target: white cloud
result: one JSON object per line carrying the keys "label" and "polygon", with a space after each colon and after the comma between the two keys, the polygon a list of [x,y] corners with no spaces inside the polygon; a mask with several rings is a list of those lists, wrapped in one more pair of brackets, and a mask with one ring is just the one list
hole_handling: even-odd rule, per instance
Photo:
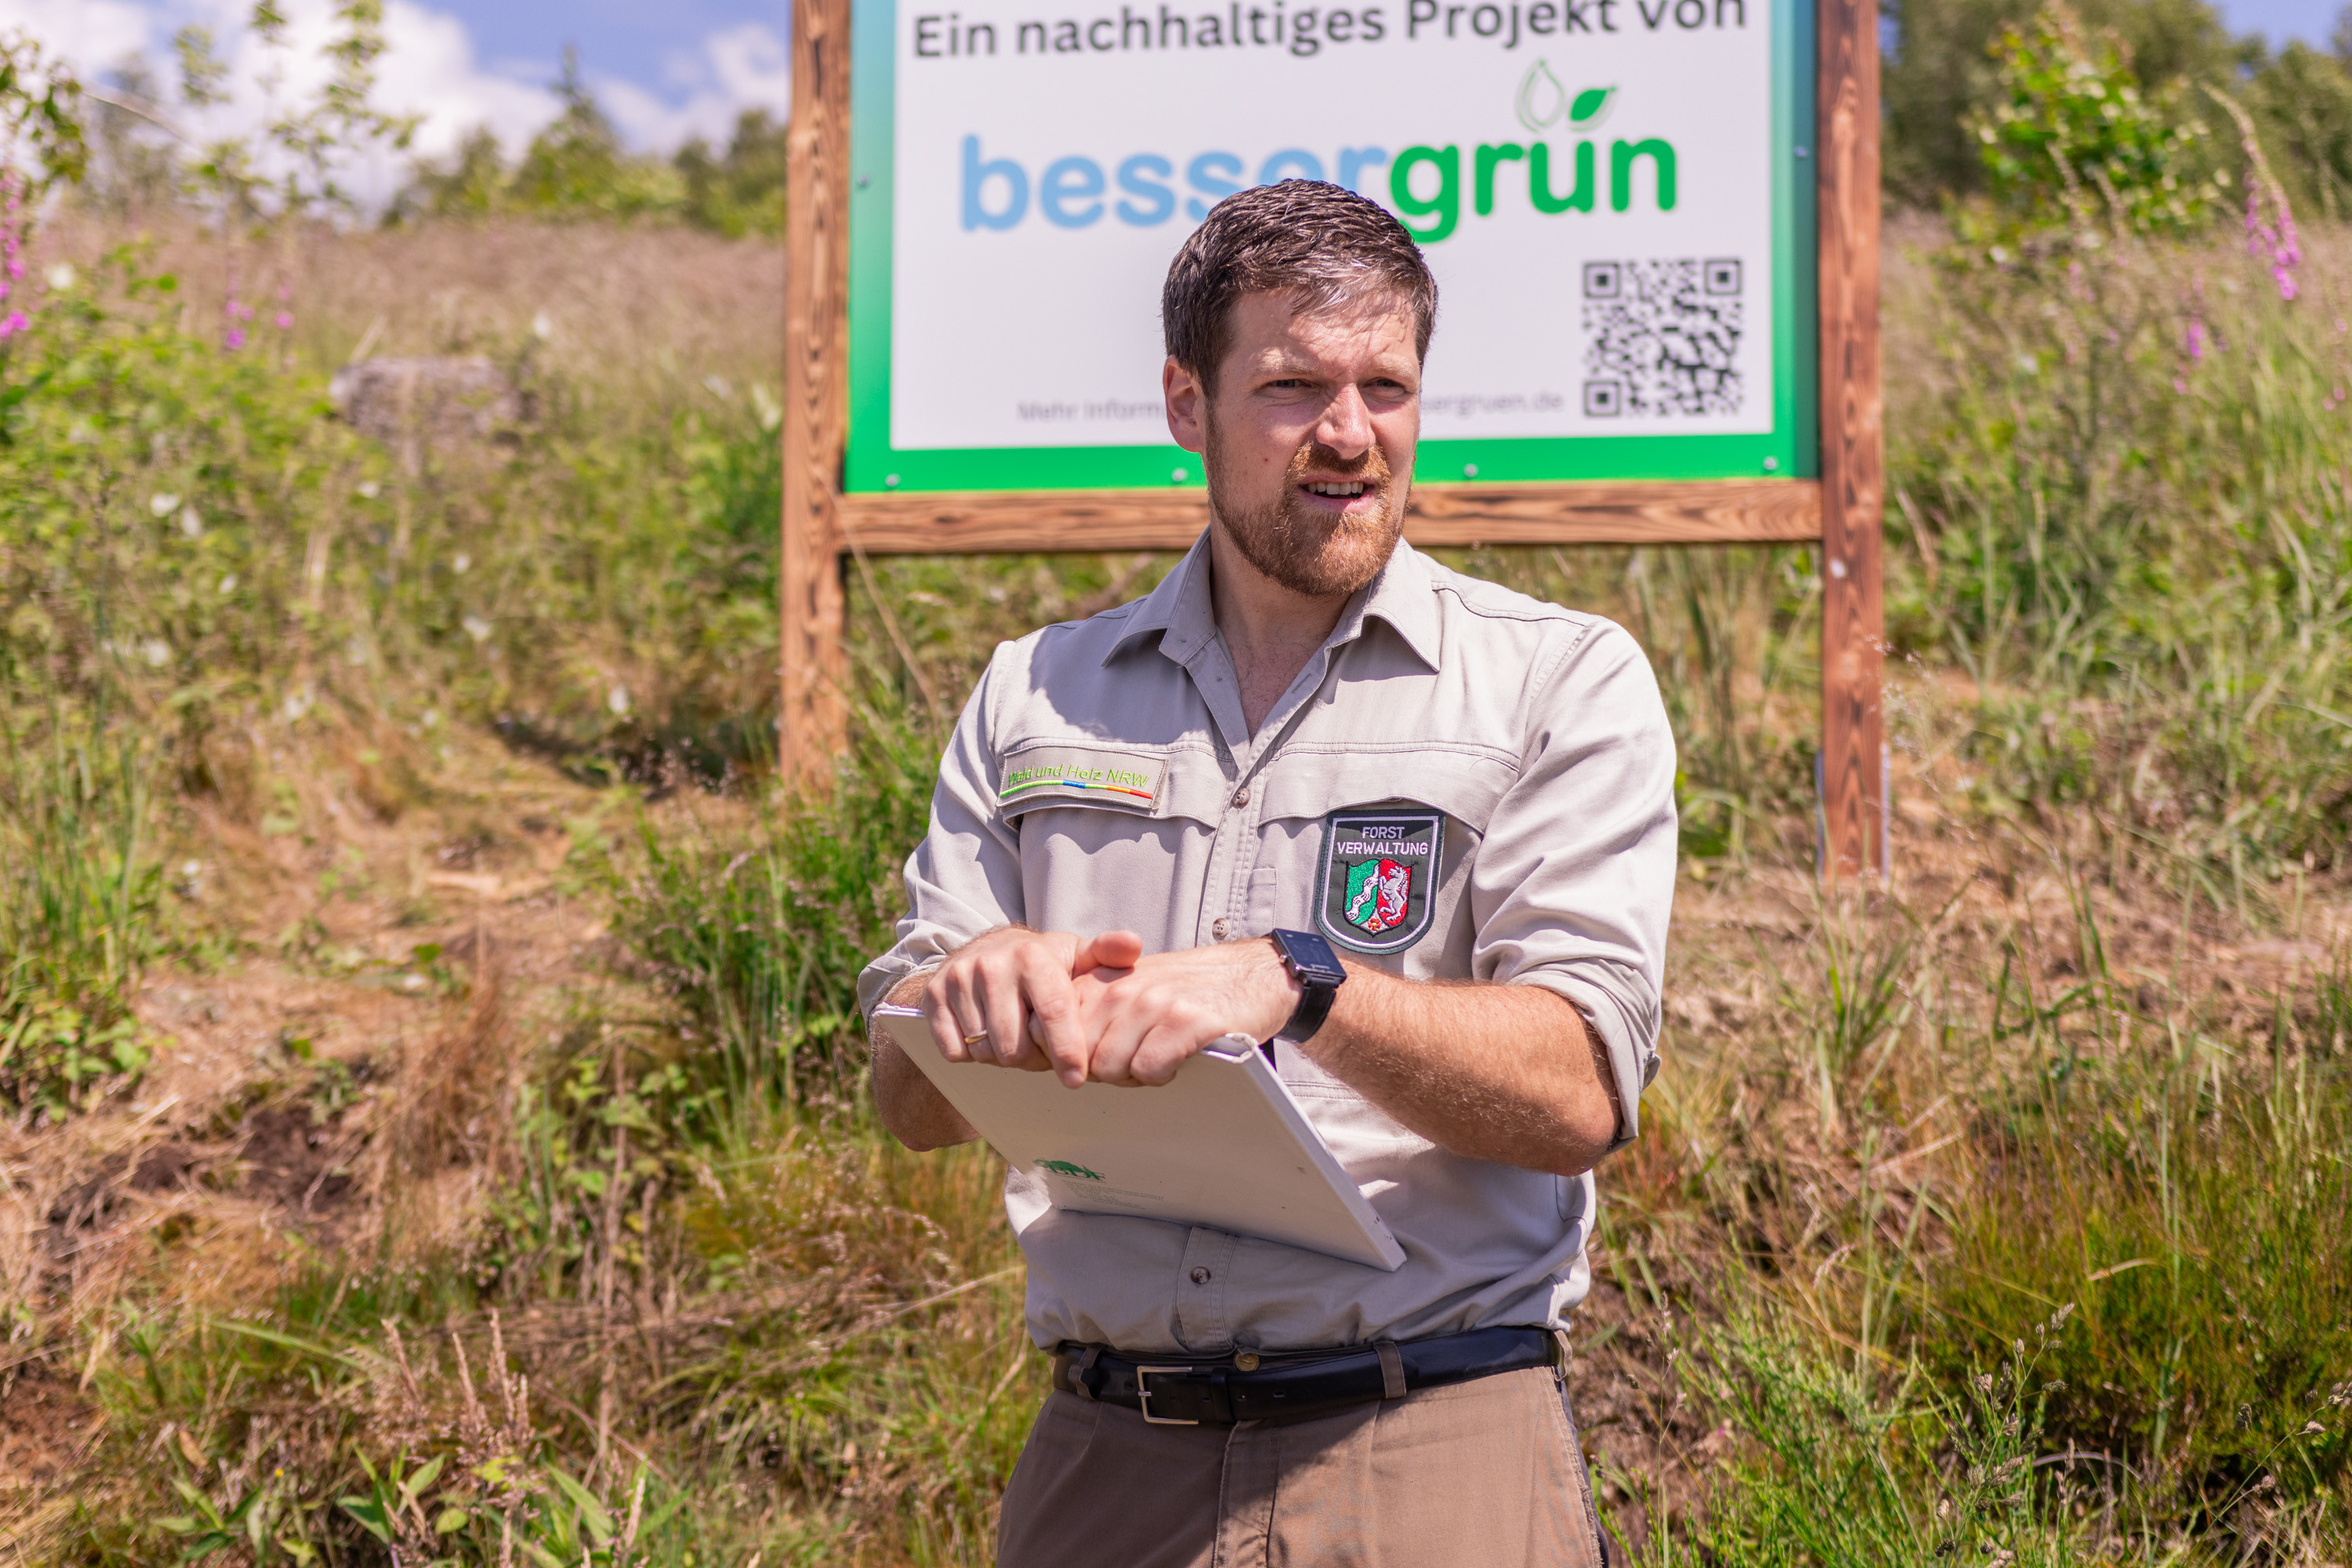
{"label": "white cloud", "polygon": [[603,76],[592,76],[591,84],[624,137],[630,144],[671,152],[695,135],[723,145],[741,110],[765,107],[779,120],[788,111],[790,98],[790,50],[787,42],[764,23],[746,22],[711,33],[691,50],[674,51],[663,61],[663,79],[683,100],[669,101],[636,83]]}
{"label": "white cloud", "polygon": [[460,19],[404,0],[392,0],[385,12],[388,49],[378,64],[378,100],[397,111],[425,115],[415,138],[418,153],[430,157],[446,153],[474,127],[488,126],[510,151],[518,150],[559,110],[556,97],[544,85],[487,70],[477,62],[472,39]]}
{"label": "white cloud", "polygon": [[[0,29],[23,32],[36,38],[47,49],[71,61],[87,75],[92,66],[110,66],[129,55],[150,49],[163,7],[127,0],[0,0]],[[166,38],[177,22],[163,26]]]}
{"label": "white cloud", "polygon": [[[20,29],[96,86],[132,57],[143,57],[166,93],[163,107],[176,129],[198,144],[227,137],[253,138],[268,122],[313,100],[333,68],[321,51],[336,34],[332,0],[284,0],[286,47],[274,47],[248,27],[250,0],[0,0],[0,28]],[[487,124],[511,150],[558,112],[558,100],[544,87],[486,70],[477,62],[469,33],[460,20],[409,0],[390,0],[384,17],[385,53],[376,61],[375,105],[390,113],[420,117],[412,152],[427,157],[446,153],[474,127]],[[226,102],[200,108],[178,102],[172,38],[191,24],[211,30],[215,56],[226,67]],[[346,163],[338,177],[362,200],[381,200],[405,174],[401,154],[379,151]],[[275,173],[280,163],[264,154],[259,166]]]}
{"label": "white cloud", "polygon": [[[167,105],[181,128],[194,141],[252,135],[288,108],[310,101],[331,72],[320,51],[334,35],[333,0],[282,0],[289,47],[273,49],[247,26],[251,0],[0,0],[0,30],[21,29],[95,84],[131,56],[144,56],[162,81],[176,82],[171,39],[185,25],[209,27],[217,55],[228,67],[229,102],[201,110]],[[389,112],[420,117],[412,153],[427,158],[446,155],[477,127],[489,128],[511,154],[561,108],[541,68],[523,62],[484,63],[463,20],[415,0],[389,0],[383,23],[387,49],[376,63],[375,104]],[[623,78],[591,71],[588,79],[626,142],[640,149],[667,153],[697,134],[722,142],[740,110],[763,106],[782,117],[789,103],[789,48],[773,29],[750,21],[713,32],[662,61],[663,93]],[[404,159],[379,153],[344,171],[344,181],[364,199],[381,199],[401,182]]]}

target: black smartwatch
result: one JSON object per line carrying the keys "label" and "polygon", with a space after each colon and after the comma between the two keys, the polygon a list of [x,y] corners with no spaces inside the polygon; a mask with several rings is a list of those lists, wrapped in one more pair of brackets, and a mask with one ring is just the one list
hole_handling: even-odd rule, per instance
{"label": "black smartwatch", "polygon": [[1290,1018],[1276,1033],[1273,1039],[1301,1043],[1311,1037],[1324,1022],[1335,999],[1338,987],[1348,980],[1347,973],[1328,942],[1320,934],[1276,929],[1270,934],[1286,968],[1301,987],[1301,997]]}

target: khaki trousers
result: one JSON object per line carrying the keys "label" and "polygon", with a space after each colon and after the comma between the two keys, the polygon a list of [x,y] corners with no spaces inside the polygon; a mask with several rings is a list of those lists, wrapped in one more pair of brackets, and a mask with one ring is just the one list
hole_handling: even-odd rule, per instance
{"label": "khaki trousers", "polygon": [[1192,1426],[1148,1425],[1136,1411],[1052,1393],[1031,1433],[1003,1500],[998,1568],[1604,1568],[1597,1517],[1565,1389],[1546,1367],[1433,1388],[1304,1421]]}

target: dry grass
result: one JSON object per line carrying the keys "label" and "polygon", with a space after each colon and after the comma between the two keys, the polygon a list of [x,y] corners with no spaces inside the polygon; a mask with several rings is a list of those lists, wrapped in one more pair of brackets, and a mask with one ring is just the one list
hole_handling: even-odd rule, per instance
{"label": "dry grass", "polygon": [[[547,224],[510,219],[341,234],[324,227],[289,229],[268,239],[230,243],[172,213],[129,229],[68,210],[40,232],[34,261],[86,260],[132,235],[152,241],[161,267],[179,279],[189,328],[206,334],[232,289],[260,313],[257,342],[278,340],[266,324],[279,307],[296,321],[287,339],[297,364],[321,371],[360,357],[486,353],[501,360],[527,350],[559,375],[622,391],[709,375],[777,387],[782,350],[782,247],[771,240],[733,241],[689,230]],[[533,323],[542,317],[549,330],[542,342]]]}
{"label": "dry grass", "polygon": [[[719,1042],[614,930],[734,919],[733,906],[674,888],[618,909],[641,808],[689,880],[722,881],[773,847],[772,802],[593,788],[464,722],[423,723],[433,692],[399,690],[399,719],[356,700],[303,722],[224,725],[172,810],[181,955],[148,976],[137,1010],[165,1047],[136,1091],[60,1126],[0,1131],[0,1530],[28,1563],[174,1561],[173,1477],[226,1507],[285,1469],[310,1489],[279,1497],[284,1528],[354,1563],[373,1550],[330,1504],[404,1447],[470,1456],[510,1450],[625,1509],[640,1467],[703,1532],[646,1548],[660,1562],[985,1562],[995,1496],[1042,1384],[1020,1325],[1021,1275],[985,1154],[908,1157],[837,1105],[820,1117],[758,1097],[721,1116],[709,1100]],[[2187,898],[2161,856],[2121,853],[2105,805],[1994,799],[1983,787],[1983,692],[1931,662],[1898,663],[1889,700],[1899,808],[1890,882],[1831,896],[1811,876],[1811,593],[1801,552],[1480,552],[1470,568],[1624,620],[1664,672],[1695,784],[1669,973],[1665,1059],[1639,1142],[1608,1165],[1574,1392],[1620,1530],[1655,1552],[1772,1450],[1692,1369],[1725,1362],[1717,1330],[1757,1318],[1879,1408],[1909,1407],[2065,1299],[2100,1326],[2120,1390],[2158,1333],[2115,1326],[2202,1300],[2131,1298],[2160,1270],[2131,1263],[2157,1184],[2133,1162],[2156,1146],[2249,1184],[2243,1224],[2272,1224],[2233,1128],[2264,1127],[2283,1086],[2336,1094],[2346,1046],[2322,1016],[2352,938],[2352,882],[2331,868]],[[614,371],[604,388],[769,374],[778,298],[773,248],[674,235],[510,226],[303,239],[234,259],[186,231],[163,242],[202,310],[235,267],[292,279],[304,363],[338,363],[383,316],[372,353],[514,350],[541,309],[558,324],[548,352]],[[995,638],[1144,589],[1161,560],[888,563],[876,574],[905,637],[860,646],[884,726],[896,684],[917,738]],[[2227,1448],[2228,1357],[2182,1355],[2174,1447],[2144,1465],[2148,1525],[2086,1524],[2081,1554],[2116,1562],[2248,1552],[2279,1563],[2341,1560],[2340,1537],[2205,1486],[2263,1450]],[[2352,1378],[2352,1289],[2340,1254],[2310,1261],[2311,1318],[2283,1329]],[[1891,260],[1892,364],[1931,366],[1916,255]],[[496,1559],[506,1494],[468,1500],[456,1555]],[[2137,1382],[2067,1429],[2142,1419]],[[2173,1104],[2196,1114],[2189,1142],[2151,1142],[2150,1117]],[[1956,1452],[1922,1439],[1897,1456],[1928,1478]],[[2102,1160],[2113,1180],[2096,1213],[2074,1203]],[[100,240],[68,222],[44,240],[61,255]],[[888,900],[887,854],[858,883],[869,902]],[[2342,1500],[2340,1468],[2300,1496]]]}

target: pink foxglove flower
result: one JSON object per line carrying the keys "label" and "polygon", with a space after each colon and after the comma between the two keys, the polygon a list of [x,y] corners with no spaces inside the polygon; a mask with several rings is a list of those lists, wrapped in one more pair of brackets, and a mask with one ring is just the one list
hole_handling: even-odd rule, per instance
{"label": "pink foxglove flower", "polygon": [[2294,272],[2303,259],[2297,229],[2284,193],[2271,180],[2250,181],[2245,224],[2249,254],[2266,264],[2282,300],[2290,302],[2299,296],[2299,285]]}

